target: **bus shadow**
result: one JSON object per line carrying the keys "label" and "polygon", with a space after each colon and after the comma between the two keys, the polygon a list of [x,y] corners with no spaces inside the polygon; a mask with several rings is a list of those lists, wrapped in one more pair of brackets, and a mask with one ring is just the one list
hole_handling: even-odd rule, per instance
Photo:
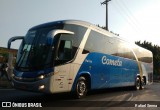
{"label": "bus shadow", "polygon": [[128,92],[133,91],[137,91],[135,90],[131,87],[115,87],[117,88],[112,88],[102,89],[89,91],[88,96],[99,95],[106,95],[107,93],[107,95],[119,93]]}
{"label": "bus shadow", "polygon": [[50,94],[43,94],[42,98],[43,97],[44,97],[48,100],[55,101],[61,101],[72,100],[70,101],[74,100],[78,101],[81,100],[79,101],[83,100],[82,101],[87,99],[90,98],[94,98],[96,96],[102,97],[103,95],[107,95],[107,96],[118,93],[119,94],[120,94],[126,91],[126,92],[129,91],[127,92],[132,91],[136,91],[132,89],[134,88],[128,87],[121,87],[119,88],[111,88],[105,89],[93,90],[88,92],[87,96],[85,96],[85,97],[81,99],[77,99],[75,98],[73,93],[64,93]]}

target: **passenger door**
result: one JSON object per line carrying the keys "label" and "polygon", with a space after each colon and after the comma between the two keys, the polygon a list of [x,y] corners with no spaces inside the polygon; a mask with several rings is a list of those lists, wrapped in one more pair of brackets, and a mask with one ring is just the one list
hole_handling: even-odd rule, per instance
{"label": "passenger door", "polygon": [[65,38],[60,38],[57,51],[56,52],[56,58],[54,72],[55,70],[54,75],[54,87],[52,88],[56,88],[53,90],[56,92],[64,92],[69,91],[69,82],[68,78],[69,80],[70,66],[71,66],[70,62],[72,59],[72,43],[71,39],[67,38],[69,39]]}

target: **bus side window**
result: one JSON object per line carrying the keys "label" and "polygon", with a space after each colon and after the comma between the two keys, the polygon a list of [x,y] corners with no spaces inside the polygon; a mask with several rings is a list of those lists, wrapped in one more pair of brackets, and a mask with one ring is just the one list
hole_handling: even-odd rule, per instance
{"label": "bus side window", "polygon": [[65,61],[69,61],[72,60],[72,41],[66,40],[61,40],[59,46],[58,53],[57,54],[58,60],[61,60],[64,64]]}

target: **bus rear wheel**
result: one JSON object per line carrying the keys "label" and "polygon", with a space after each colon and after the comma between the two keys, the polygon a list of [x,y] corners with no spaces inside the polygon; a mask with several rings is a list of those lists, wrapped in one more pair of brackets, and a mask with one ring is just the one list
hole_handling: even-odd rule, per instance
{"label": "bus rear wheel", "polygon": [[145,80],[143,76],[141,82],[140,90],[144,89],[145,84]]}
{"label": "bus rear wheel", "polygon": [[76,92],[75,90],[76,94],[76,98],[80,98],[79,99],[84,97],[85,96],[86,96],[88,90],[87,85],[87,81],[85,77],[81,76],[78,80],[76,86]]}
{"label": "bus rear wheel", "polygon": [[135,83],[135,87],[134,85],[135,90],[140,90],[141,86],[141,82],[140,77],[137,77]]}

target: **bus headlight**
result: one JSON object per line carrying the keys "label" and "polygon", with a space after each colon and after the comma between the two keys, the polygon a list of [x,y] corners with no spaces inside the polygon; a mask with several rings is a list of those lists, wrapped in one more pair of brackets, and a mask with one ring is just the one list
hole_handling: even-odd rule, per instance
{"label": "bus headlight", "polygon": [[44,79],[44,75],[41,75],[37,78],[40,79]]}
{"label": "bus headlight", "polygon": [[47,74],[42,74],[35,79],[40,80],[41,80],[45,78],[49,77],[54,74],[52,72]]}

